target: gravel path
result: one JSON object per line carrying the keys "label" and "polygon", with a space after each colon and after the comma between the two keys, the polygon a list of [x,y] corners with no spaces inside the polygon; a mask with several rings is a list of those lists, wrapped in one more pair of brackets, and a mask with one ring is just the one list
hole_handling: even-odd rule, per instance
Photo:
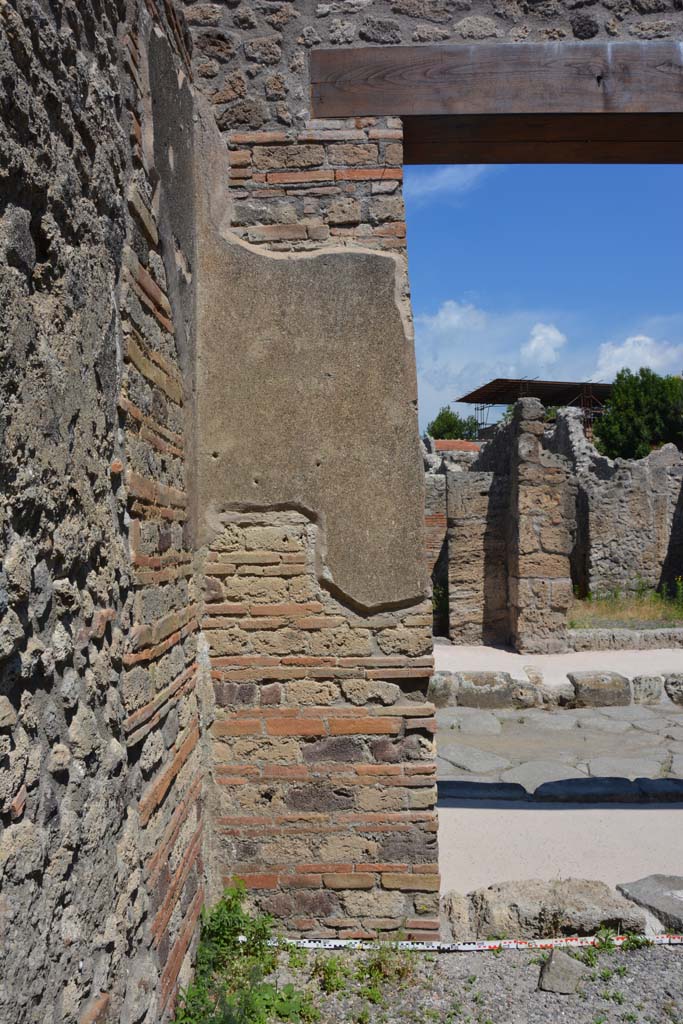
{"label": "gravel path", "polygon": [[[309,953],[305,965],[277,971],[280,984],[291,979],[298,988],[306,983],[321,1014],[319,1024],[561,1024],[683,1024],[683,947],[654,947],[642,950],[602,952],[589,972],[582,992],[574,995],[557,995],[537,990],[541,958],[528,952],[420,954],[394,953],[394,962],[385,963],[385,980],[373,986],[366,975],[369,953]],[[342,988],[326,995],[322,989],[326,961],[328,973]]]}

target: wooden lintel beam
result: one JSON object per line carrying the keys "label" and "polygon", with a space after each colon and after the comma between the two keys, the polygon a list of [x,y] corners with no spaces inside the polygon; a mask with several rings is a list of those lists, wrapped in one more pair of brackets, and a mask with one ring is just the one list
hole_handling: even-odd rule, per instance
{"label": "wooden lintel beam", "polygon": [[607,113],[658,114],[683,113],[683,43],[676,41],[650,41],[644,42],[510,43],[381,47],[311,51],[312,114],[316,117],[394,115],[398,116],[524,114],[592,114]]}
{"label": "wooden lintel beam", "polygon": [[683,114],[504,115],[456,116],[417,116],[404,118],[404,164],[502,163],[683,163]]}

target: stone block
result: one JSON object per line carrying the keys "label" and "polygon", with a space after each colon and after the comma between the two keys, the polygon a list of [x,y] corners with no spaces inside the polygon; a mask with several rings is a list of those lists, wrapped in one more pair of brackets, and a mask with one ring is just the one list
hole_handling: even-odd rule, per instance
{"label": "stone block", "polygon": [[620,883],[616,888],[623,896],[656,916],[666,930],[678,934],[683,933],[683,876],[671,876],[654,874],[630,883]]}
{"label": "stone block", "polygon": [[560,994],[574,994],[582,983],[588,981],[590,977],[590,971],[587,966],[565,953],[559,949],[553,949],[547,961],[542,965],[539,980],[539,990]]}
{"label": "stone block", "polygon": [[596,672],[585,671],[581,672],[568,673],[568,678],[574,689],[574,707],[624,706],[631,703],[631,696],[629,680],[624,676],[614,672]]}
{"label": "stone block", "polygon": [[655,704],[659,703],[663,694],[664,681],[661,676],[653,675],[640,675],[633,678],[632,683],[633,695],[633,699],[636,704]]}
{"label": "stone block", "polygon": [[683,705],[683,674],[679,673],[670,674],[666,677],[665,686],[666,693],[670,700],[676,704]]}

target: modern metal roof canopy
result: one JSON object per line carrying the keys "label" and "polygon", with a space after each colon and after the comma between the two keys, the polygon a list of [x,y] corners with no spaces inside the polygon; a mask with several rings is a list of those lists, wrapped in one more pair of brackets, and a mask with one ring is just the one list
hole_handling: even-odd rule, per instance
{"label": "modern metal roof canopy", "polygon": [[463,403],[496,405],[511,404],[523,397],[536,397],[546,405],[566,406],[571,405],[600,407],[610,397],[612,384],[599,382],[573,382],[547,381],[535,379],[515,379],[497,378],[455,400]]}

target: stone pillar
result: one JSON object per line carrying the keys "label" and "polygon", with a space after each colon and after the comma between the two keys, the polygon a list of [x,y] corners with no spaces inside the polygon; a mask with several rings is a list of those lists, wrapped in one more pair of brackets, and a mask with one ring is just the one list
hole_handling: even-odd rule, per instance
{"label": "stone pillar", "polygon": [[567,460],[543,450],[544,408],[537,399],[526,398],[516,403],[513,420],[512,497],[508,546],[508,563],[511,637],[516,650],[523,652],[547,653],[567,650],[567,616],[572,597],[570,566],[576,488]]}

